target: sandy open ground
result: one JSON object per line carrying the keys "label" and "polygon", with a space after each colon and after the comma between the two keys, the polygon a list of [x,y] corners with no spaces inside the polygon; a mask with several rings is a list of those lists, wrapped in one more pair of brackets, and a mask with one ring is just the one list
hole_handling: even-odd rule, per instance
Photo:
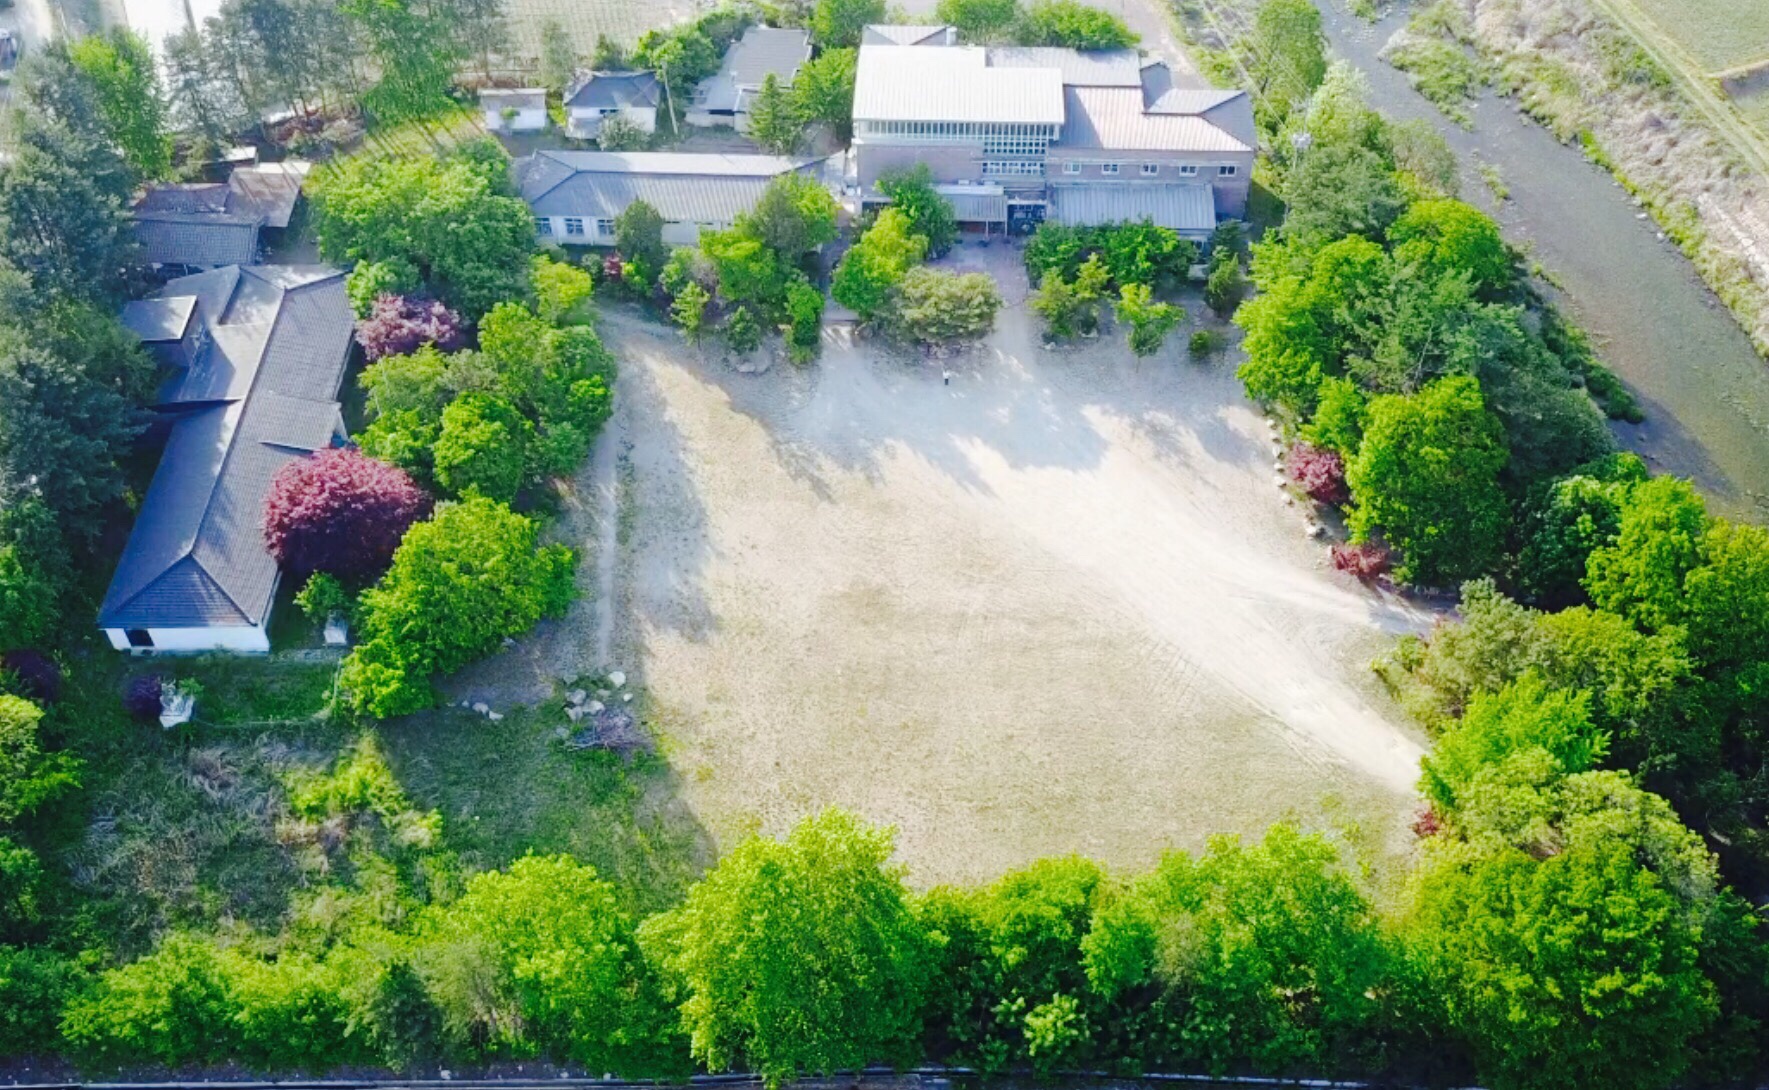
{"label": "sandy open ground", "polygon": [[589,671],[611,637],[611,663],[641,678],[691,807],[722,848],[752,828],[773,832],[830,803],[900,827],[900,850],[916,883],[986,878],[1034,857],[1075,850],[1122,865],[1148,862],[1165,846],[1198,846],[1210,831],[1255,832],[1282,816],[1355,823],[1389,844],[1409,815],[1420,747],[1363,667],[1391,634],[1424,626],[1427,616],[1333,574],[1274,485],[1270,433],[1240,394],[1228,362],[1194,366],[1177,347],[1137,367],[1116,339],[1056,354],[1037,349],[1024,309],[1012,309],[987,348],[950,364],[954,374],[832,334],[818,365],[750,376],[684,345],[672,332],[628,316],[610,316],[604,332],[622,362],[617,414],[600,459],[622,494],[617,554],[607,556],[587,486],[584,509],[564,520],[585,549],[584,584],[594,594],[599,566],[615,589],[602,637],[591,605],[478,672],[507,686]]}

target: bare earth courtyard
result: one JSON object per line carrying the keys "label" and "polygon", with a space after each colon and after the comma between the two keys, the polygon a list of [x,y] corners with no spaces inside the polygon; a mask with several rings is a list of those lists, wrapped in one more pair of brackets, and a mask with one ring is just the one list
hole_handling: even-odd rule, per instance
{"label": "bare earth courtyard", "polygon": [[[1210,832],[1255,833],[1280,817],[1354,825],[1381,848],[1402,843],[1422,747],[1365,667],[1394,634],[1426,626],[1430,614],[1336,576],[1274,485],[1270,436],[1224,360],[1197,366],[1174,346],[1138,367],[1116,337],[1072,351],[1042,351],[1029,313],[1013,305],[987,347],[941,368],[831,334],[816,366],[746,375],[634,316],[610,315],[603,332],[623,364],[615,418],[570,525],[584,550],[585,601],[574,615],[482,667],[475,679],[515,699],[539,699],[556,679],[615,664],[642,682],[689,807],[723,850],[748,831],[783,832],[801,815],[835,803],[900,828],[899,848],[916,885],[985,879],[1040,856],[1077,851],[1114,865],[1146,865],[1166,846],[1199,847]],[[618,527],[597,524],[595,477],[620,494]]]}

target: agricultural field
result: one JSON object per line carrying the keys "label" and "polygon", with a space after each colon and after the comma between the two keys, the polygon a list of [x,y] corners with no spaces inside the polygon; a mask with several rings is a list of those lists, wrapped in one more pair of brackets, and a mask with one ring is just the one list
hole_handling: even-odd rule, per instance
{"label": "agricultural field", "polygon": [[534,0],[510,0],[508,11],[514,49],[519,57],[533,59],[539,57],[541,29],[549,19],[556,20],[570,36],[578,53],[586,57],[593,52],[599,35],[606,35],[630,47],[645,30],[674,24],[691,18],[697,9],[694,0]]}
{"label": "agricultural field", "polygon": [[1671,39],[1712,75],[1769,61],[1769,5],[1756,0],[1629,0]]}

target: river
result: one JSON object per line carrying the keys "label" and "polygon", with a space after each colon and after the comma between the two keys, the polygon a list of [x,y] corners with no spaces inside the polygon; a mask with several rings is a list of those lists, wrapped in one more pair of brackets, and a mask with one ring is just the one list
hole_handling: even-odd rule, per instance
{"label": "river", "polygon": [[[1719,513],[1769,522],[1769,365],[1756,354],[1744,332],[1674,244],[1659,239],[1656,227],[1608,174],[1519,112],[1510,100],[1487,94],[1474,110],[1475,128],[1467,131],[1446,119],[1394,69],[1377,58],[1382,46],[1407,18],[1401,10],[1372,25],[1347,13],[1331,0],[1317,0],[1333,50],[1368,74],[1375,105],[1394,117],[1427,119],[1444,135],[1463,161],[1463,197],[1497,216],[1511,241],[1531,247],[1534,256],[1566,289],[1558,303],[1594,336],[1604,360],[1636,394],[1647,416],[1642,424],[1615,427],[1622,444],[1640,453],[1655,470],[1693,478]],[[1473,167],[1474,156],[1497,168],[1511,199],[1498,202]]]}

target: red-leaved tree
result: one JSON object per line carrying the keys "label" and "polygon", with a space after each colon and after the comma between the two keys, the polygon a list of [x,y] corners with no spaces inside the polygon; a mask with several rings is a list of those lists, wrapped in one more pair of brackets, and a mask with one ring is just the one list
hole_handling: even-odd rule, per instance
{"label": "red-leaved tree", "polygon": [[1350,494],[1346,481],[1344,460],[1338,452],[1304,443],[1296,443],[1289,452],[1287,462],[1290,479],[1302,488],[1314,501],[1337,506],[1349,502]]}
{"label": "red-leaved tree", "polygon": [[330,449],[288,464],[275,476],[266,502],[263,527],[267,548],[288,573],[302,579],[316,571],[327,572],[347,582],[370,580],[386,568],[409,525],[427,516],[433,501],[404,471],[350,449]]}
{"label": "red-leaved tree", "polygon": [[377,297],[369,316],[358,322],[357,338],[369,360],[373,361],[386,356],[409,354],[428,342],[444,352],[459,350],[466,341],[460,317],[437,300],[388,294]]}
{"label": "red-leaved tree", "polygon": [[1388,549],[1376,543],[1336,544],[1331,548],[1331,559],[1336,570],[1351,574],[1361,580],[1370,581],[1387,574],[1391,570],[1393,558]]}

